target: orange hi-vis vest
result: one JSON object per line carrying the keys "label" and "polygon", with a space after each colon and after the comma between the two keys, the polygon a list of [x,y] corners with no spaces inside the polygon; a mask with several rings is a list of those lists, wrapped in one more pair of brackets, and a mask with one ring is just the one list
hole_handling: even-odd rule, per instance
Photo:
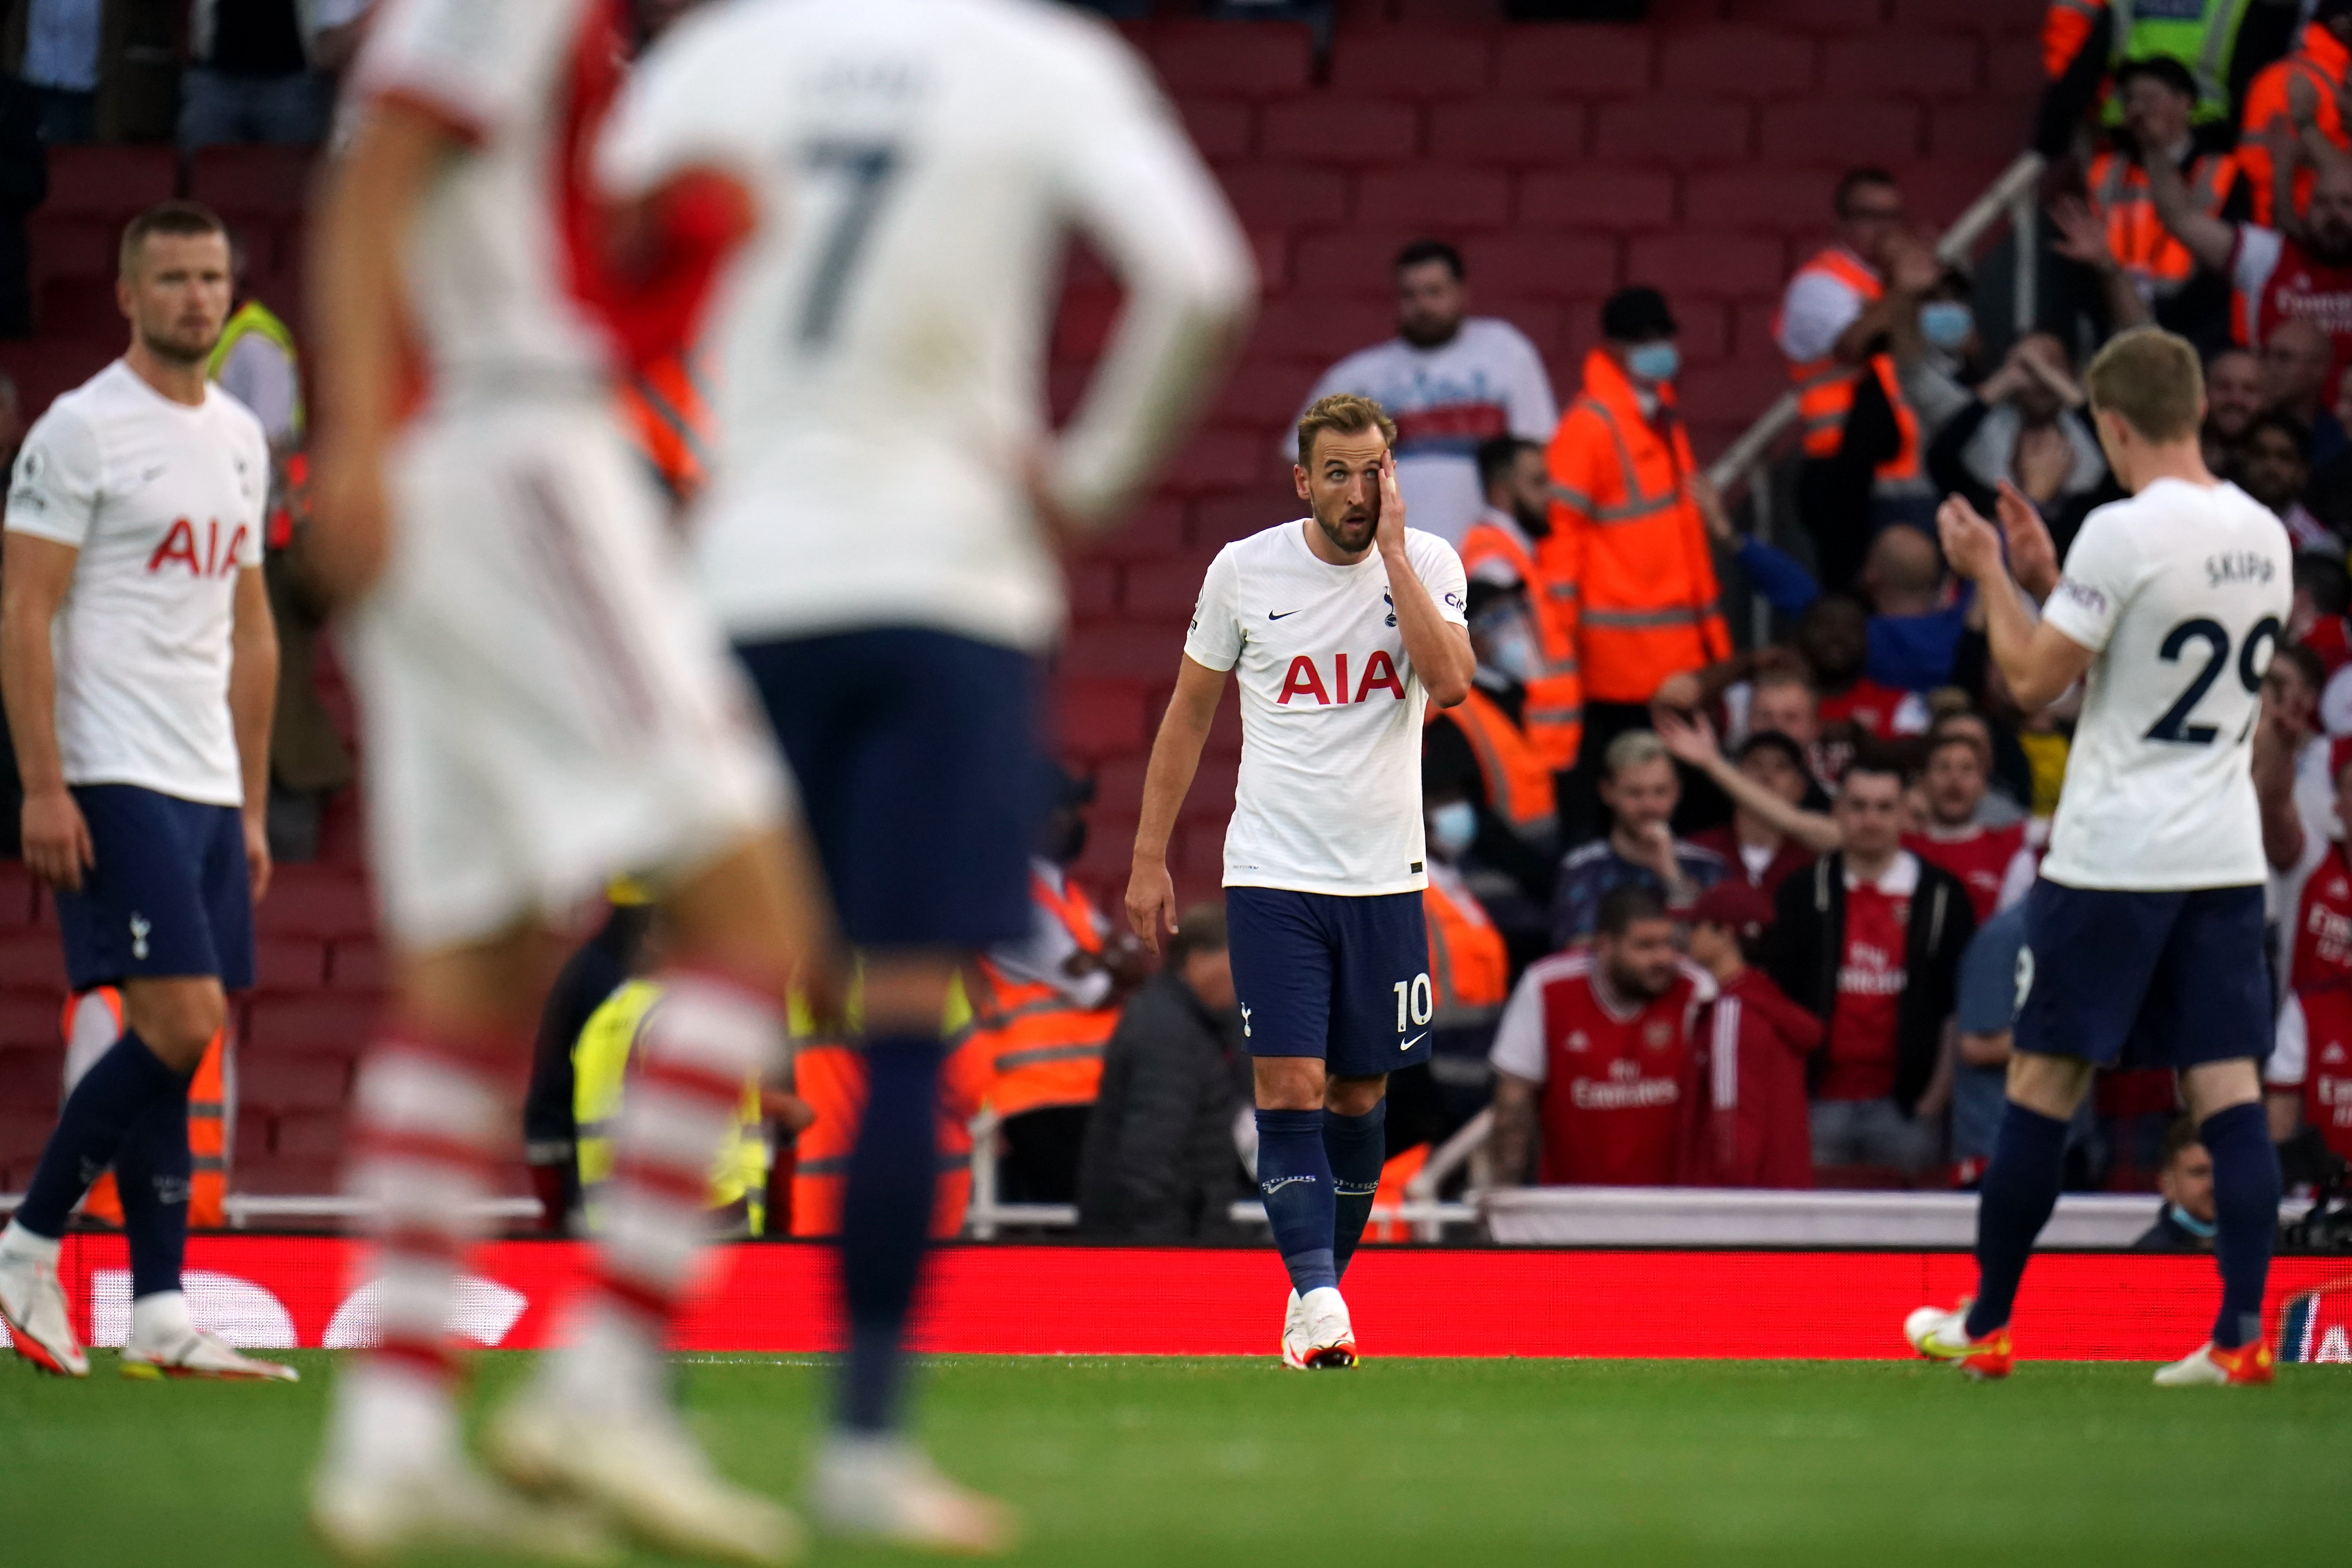
{"label": "orange hi-vis vest", "polygon": [[1580,584],[1579,656],[1587,700],[1646,704],[1666,679],[1730,656],[1730,638],[1717,605],[1719,591],[1706,527],[1687,488],[1696,466],[1669,385],[1658,388],[1660,420],[1645,418],[1630,381],[1605,351],[1595,349],[1585,361],[1583,389],[1562,418],[1547,454],[1554,487],[1553,530],[1540,552]]}
{"label": "orange hi-vis vest", "polygon": [[625,426],[668,491],[681,504],[693,499],[700,490],[708,473],[708,443],[710,417],[701,387],[682,354],[671,353],[647,364],[620,384],[619,397]]}
{"label": "orange hi-vis vest", "polygon": [[1448,711],[1431,707],[1433,721],[1441,713],[1457,726],[1478,763],[1489,808],[1522,837],[1535,838],[1557,828],[1555,769],[1498,703],[1474,686],[1462,702]]}
{"label": "orange hi-vis vest", "polygon": [[1536,635],[1539,669],[1527,681],[1524,721],[1528,738],[1548,767],[1556,772],[1574,767],[1582,739],[1582,682],[1577,657],[1577,602],[1575,579],[1552,576],[1521,539],[1489,522],[1479,521],[1465,533],[1460,552],[1466,577],[1475,580],[1482,563],[1503,560],[1524,586]]}
{"label": "orange hi-vis vest", "polygon": [[[2280,227],[2275,201],[2275,172],[2266,138],[2272,122],[2291,113],[2291,88],[2298,79],[2310,87],[2316,127],[2337,149],[2352,153],[2352,129],[2347,128],[2337,97],[2352,69],[2352,53],[2328,27],[2306,23],[2294,52],[2264,67],[2250,81],[2246,93],[2235,160],[2249,185],[2252,218],[2261,226]],[[2315,172],[2305,159],[2294,174],[2293,200],[2297,216],[2305,211]]]}
{"label": "orange hi-vis vest", "polygon": [[[2138,163],[2112,152],[2100,154],[2091,163],[2087,179],[2091,207],[2104,223],[2111,250],[2119,265],[2136,281],[2166,291],[2187,281],[2197,268],[2194,258],[2161,222],[2150,195],[2147,173]],[[2228,200],[2239,173],[2236,160],[2227,155],[2208,155],[2196,158],[2186,174],[2193,199],[2200,210],[2217,217]]]}
{"label": "orange hi-vis vest", "polygon": [[[794,1138],[788,1232],[798,1238],[838,1236],[849,1161],[867,1099],[868,1075],[863,1056],[854,1045],[835,1038],[802,1041],[793,1058],[793,1092],[814,1111],[815,1121]],[[937,1137],[937,1179],[930,1231],[934,1238],[950,1238],[960,1232],[970,1199],[971,1140],[969,1124],[985,1081],[986,1062],[957,1051],[943,1064]],[[782,1228],[771,1215],[771,1233]]]}
{"label": "orange hi-vis vest", "polygon": [[[192,1228],[222,1228],[226,1223],[225,1205],[229,1159],[226,1028],[210,1042],[189,1087],[189,1139],[194,1167],[187,1224]],[[103,986],[68,998],[61,1017],[61,1030],[72,1056],[77,1043],[101,1050],[123,1033],[124,1016],[120,989]],[[111,1171],[101,1175],[87,1193],[80,1208],[83,1217],[119,1226],[122,1222],[120,1196]]]}
{"label": "orange hi-vis vest", "polygon": [[[1878,378],[1895,417],[1902,441],[1895,456],[1877,467],[1876,475],[1881,479],[1908,479],[1921,473],[1919,432],[1916,416],[1902,395],[1897,372],[1890,354],[1873,354],[1865,367],[1858,367],[1831,355],[1790,366],[1801,420],[1803,450],[1809,458],[1833,458],[1839,449],[1858,377],[1865,369]],[[1826,274],[1855,291],[1867,302],[1874,302],[1885,293],[1881,279],[1842,247],[1832,247],[1809,259],[1795,275]],[[1774,336],[1780,336],[1779,316],[1776,310]]]}
{"label": "orange hi-vis vest", "polygon": [[[1118,1007],[1085,1008],[1074,1005],[1064,993],[1046,983],[1014,981],[984,957],[977,964],[983,982],[966,1045],[981,1052],[992,1069],[986,1099],[1001,1119],[1047,1107],[1091,1105],[1098,1096],[1104,1049],[1119,1019]],[[1082,889],[1067,879],[1058,895],[1045,878],[1032,872],[1032,897],[1060,921],[1083,952],[1100,952],[1104,944],[1100,918]]]}
{"label": "orange hi-vis vest", "polygon": [[1424,889],[1424,913],[1430,939],[1430,969],[1434,994],[1433,1026],[1440,1028],[1471,1027],[1496,1020],[1508,996],[1509,967],[1505,942],[1476,899],[1457,875],[1441,868],[1433,869]]}

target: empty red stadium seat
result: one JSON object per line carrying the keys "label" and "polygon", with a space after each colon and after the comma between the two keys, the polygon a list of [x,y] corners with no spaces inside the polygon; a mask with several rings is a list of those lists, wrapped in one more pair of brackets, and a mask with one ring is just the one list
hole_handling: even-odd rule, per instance
{"label": "empty red stadium seat", "polygon": [[1058,679],[1054,691],[1054,731],[1062,747],[1091,759],[1141,748],[1149,742],[1143,683],[1139,680],[1112,680],[1089,678]]}
{"label": "empty red stadium seat", "polygon": [[364,883],[341,868],[314,864],[299,864],[278,867],[270,891],[256,910],[257,929],[264,934],[309,936],[326,941],[373,934],[375,922],[373,904]]}
{"label": "empty red stadium seat", "polygon": [[1423,97],[1456,97],[1476,94],[1489,88],[1494,37],[1492,32],[1397,27],[1341,32],[1334,41],[1330,75],[1334,86],[1347,92],[1379,92]]}
{"label": "empty red stadium seat", "polygon": [[1379,164],[1412,158],[1421,144],[1421,112],[1414,105],[1402,100],[1356,97],[1334,92],[1314,94],[1269,105],[1264,110],[1259,148],[1265,157],[1321,163]]}
{"label": "empty red stadium seat", "polygon": [[313,991],[324,984],[326,976],[326,947],[323,940],[308,936],[272,936],[257,939],[256,952],[256,990],[282,993]]}
{"label": "empty red stadium seat", "polygon": [[1429,151],[1436,157],[1469,162],[1527,164],[1561,163],[1575,159],[1583,150],[1589,116],[1585,104],[1577,100],[1538,97],[1506,98],[1487,97],[1433,105],[1429,110]]}
{"label": "empty red stadium seat", "polygon": [[1743,157],[1752,150],[1754,111],[1744,102],[1708,99],[1641,98],[1601,105],[1595,113],[1591,149],[1596,157],[1670,163],[1702,161],[1728,162]]}
{"label": "empty red stadium seat", "polygon": [[1629,283],[1658,287],[1673,300],[1688,296],[1723,298],[1776,289],[1786,279],[1786,249],[1778,238],[1742,233],[1719,233],[1685,229],[1664,234],[1637,237],[1628,242],[1624,273]]}
{"label": "empty red stadium seat", "polygon": [[352,1068],[347,1058],[323,1056],[292,1056],[256,1053],[239,1058],[235,1080],[240,1107],[272,1112],[331,1110],[343,1106],[351,1086]]}
{"label": "empty red stadium seat", "polygon": [[336,991],[375,993],[385,989],[388,976],[384,950],[375,942],[365,938],[340,940],[333,944],[329,957],[329,983]]}
{"label": "empty red stadium seat", "polygon": [[1151,62],[1166,87],[1174,93],[1277,94],[1307,89],[1313,71],[1313,39],[1307,26],[1297,24],[1181,20],[1143,24],[1127,29]]}
{"label": "empty red stadium seat", "polygon": [[33,925],[39,893],[37,882],[21,861],[0,861],[0,931]]}
{"label": "empty red stadium seat", "polygon": [[53,1116],[61,1095],[63,1052],[61,1044],[48,1047],[18,1046],[0,1048],[0,1105],[20,1113]]}
{"label": "empty red stadium seat", "polygon": [[1522,181],[1517,216],[1520,226],[1594,226],[1622,230],[1665,227],[1673,222],[1675,210],[1675,179],[1672,171],[1654,166],[1595,163],[1531,173]]}
{"label": "empty red stadium seat", "polygon": [[67,980],[62,947],[56,931],[25,927],[0,931],[0,985],[12,990],[37,989],[64,994]]}
{"label": "empty red stadium seat", "polygon": [[118,270],[121,223],[110,217],[97,217],[71,212],[51,213],[46,209],[34,213],[27,223],[30,280],[36,288],[49,279],[60,277],[100,277],[111,279]]}
{"label": "empty red stadium seat", "polygon": [[0,1049],[14,1047],[61,1050],[60,1011],[62,990],[57,993],[17,991],[0,992]]}
{"label": "empty red stadium seat", "polygon": [[189,196],[213,207],[234,224],[257,216],[275,219],[299,217],[310,191],[315,155],[310,149],[258,145],[225,145],[202,148],[190,157]]}
{"label": "empty red stadium seat", "polygon": [[1832,96],[1909,96],[1953,99],[1979,92],[1982,84],[1981,45],[1975,35],[1904,30],[1833,39],[1823,47],[1823,81],[1826,91]]}
{"label": "empty red stadium seat", "polygon": [[48,150],[48,195],[42,210],[49,214],[79,214],[124,222],[142,209],[176,195],[179,178],[177,153],[170,145],[52,145]]}
{"label": "empty red stadium seat", "polygon": [[1178,100],[1176,108],[1195,146],[1204,157],[1214,160],[1244,158],[1257,151],[1255,110],[1248,100],[1190,95]]}
{"label": "empty red stadium seat", "polygon": [[1890,100],[1839,99],[1811,100],[1765,106],[1762,112],[1759,146],[1765,160],[1847,166],[1861,162],[1900,162],[1917,155],[1924,111],[1916,102]]}
{"label": "empty red stadium seat", "polygon": [[275,1118],[272,1153],[282,1161],[331,1161],[339,1158],[343,1149],[346,1120],[340,1110],[292,1111]]}
{"label": "empty red stadium seat", "polygon": [[36,306],[36,328],[46,338],[93,340],[113,335],[127,339],[129,330],[117,300],[115,279],[110,276],[73,275],[51,278],[40,285]]}
{"label": "empty red stadium seat", "polygon": [[1727,26],[1696,27],[1667,36],[1661,44],[1658,89],[1666,93],[1732,98],[1782,98],[1801,95],[1812,88],[1816,79],[1816,44],[1806,35],[1759,26]]}
{"label": "empty red stadium seat", "polygon": [[1334,169],[1301,163],[1255,162],[1219,168],[1218,178],[1243,223],[1254,229],[1336,223],[1347,216],[1349,205],[1348,177]]}
{"label": "empty red stadium seat", "polygon": [[1496,84],[1500,92],[1526,95],[1593,96],[1633,96],[1646,91],[1654,80],[1654,42],[1649,30],[1633,27],[1576,26],[1517,29],[1497,53]]}
{"label": "empty red stadium seat", "polygon": [[241,1041],[248,1056],[310,1053],[352,1057],[364,1047],[376,1019],[377,1008],[373,998],[322,992],[307,994],[255,998],[250,1005]]}

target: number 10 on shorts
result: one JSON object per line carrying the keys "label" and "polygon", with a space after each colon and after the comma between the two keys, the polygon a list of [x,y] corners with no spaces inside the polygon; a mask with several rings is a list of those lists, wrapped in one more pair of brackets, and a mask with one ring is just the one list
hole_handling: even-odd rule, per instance
{"label": "number 10 on shorts", "polygon": [[1409,1027],[1428,1026],[1433,1015],[1433,996],[1431,976],[1423,972],[1410,982],[1398,982],[1392,986],[1396,1003],[1396,1030],[1402,1035]]}

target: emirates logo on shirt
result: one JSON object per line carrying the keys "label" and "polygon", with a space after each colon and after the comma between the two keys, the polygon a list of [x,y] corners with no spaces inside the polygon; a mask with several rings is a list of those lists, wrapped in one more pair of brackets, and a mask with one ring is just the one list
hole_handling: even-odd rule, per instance
{"label": "emirates logo on shirt", "polygon": [[[1319,658],[1302,654],[1294,658],[1286,674],[1276,705],[1289,706],[1295,698],[1303,701],[1309,697],[1318,707],[1366,702],[1383,689],[1398,702],[1405,700],[1404,685],[1389,653],[1376,649],[1360,662],[1358,684],[1350,688],[1350,655],[1342,652]],[[1328,668],[1330,678],[1327,683],[1325,673]]]}

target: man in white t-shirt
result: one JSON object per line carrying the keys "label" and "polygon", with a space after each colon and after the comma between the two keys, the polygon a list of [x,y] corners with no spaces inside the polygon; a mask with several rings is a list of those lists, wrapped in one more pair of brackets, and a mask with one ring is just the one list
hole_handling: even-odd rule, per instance
{"label": "man in white t-shirt", "polygon": [[270,453],[257,420],[204,375],[230,300],[228,247],[218,218],[194,204],[169,203],[134,218],[122,238],[118,297],[134,329],[125,355],[53,405],[26,437],[7,500],[0,677],[24,784],[22,848],[28,868],[53,889],[72,990],[120,987],[123,1032],[74,1084],[22,1206],[0,1240],[0,1308],[19,1354],[47,1372],[85,1377],[89,1365],[67,1322],[55,1269],[68,1214],[99,1172],[115,1165],[132,1268],[131,1327],[122,1354],[125,1373],[293,1380],[292,1370],[247,1359],[191,1321],[180,1281],[192,1167],[187,1122],[190,1079],[226,1016],[226,994],[253,984],[253,904],[271,873],[264,816],[278,653],[260,570]]}
{"label": "man in white t-shirt", "polygon": [[1300,420],[1294,484],[1313,514],[1227,544],[1210,566],[1191,626],[1173,695],[1149,763],[1127,905],[1133,929],[1154,946],[1176,927],[1177,903],[1165,850],[1230,672],[1239,672],[1244,740],[1234,812],[1225,837],[1223,882],[1244,1044],[1255,1058],[1258,1187],[1294,1289],[1281,1340],[1286,1364],[1300,1369],[1352,1365],[1356,1338],[1338,1285],[1367,1220],[1383,1162],[1386,1074],[1427,1059],[1434,1007],[1422,893],[1427,882],[1421,784],[1422,719],[1430,701],[1450,708],[1466,696],[1476,664],[1466,628],[1465,573],[1451,545],[1407,525],[1392,447],[1396,428],[1375,402],[1343,393],[1318,401]]}
{"label": "man in white t-shirt", "polygon": [[1396,260],[1398,337],[1350,354],[1324,373],[1307,395],[1308,405],[1336,393],[1351,393],[1378,402],[1399,426],[1395,456],[1401,493],[1417,527],[1458,548],[1486,504],[1476,460],[1481,443],[1506,435],[1541,444],[1549,441],[1559,412],[1539,353],[1518,329],[1499,318],[1470,317],[1464,264],[1458,251],[1442,241],[1423,240],[1406,247]]}
{"label": "man in white t-shirt", "polygon": [[[2256,1068],[2272,1035],[2263,918],[2265,860],[2248,751],[2263,679],[2291,610],[2291,546],[2275,516],[2205,468],[2198,438],[2205,406],[2198,354],[2184,339],[2145,328],[2111,341],[2084,378],[2103,448],[2128,499],[2094,510],[2083,524],[2059,575],[2047,531],[2024,499],[2004,486],[2000,510],[2017,578],[2004,563],[2002,534],[1958,497],[1947,501],[1939,520],[1947,557],[1982,590],[1991,654],[2024,710],[2039,710],[2080,678],[2088,683],[2046,859],[2026,904],[2026,938],[2003,1122],[1980,1188],[1978,1291],[1958,1310],[1922,1307],[1905,1324],[1914,1348],[1983,1377],[2006,1376],[2012,1361],[2009,1322],[2019,1280],[2061,1187],[2067,1124],[2101,1066],[2170,1067],[2214,1163],[2222,1303],[2209,1342],[2156,1374],[2159,1385],[2269,1383],[2273,1373],[2261,1316],[2281,1183]],[[2046,598],[2038,622],[2022,595],[2029,588]]]}

